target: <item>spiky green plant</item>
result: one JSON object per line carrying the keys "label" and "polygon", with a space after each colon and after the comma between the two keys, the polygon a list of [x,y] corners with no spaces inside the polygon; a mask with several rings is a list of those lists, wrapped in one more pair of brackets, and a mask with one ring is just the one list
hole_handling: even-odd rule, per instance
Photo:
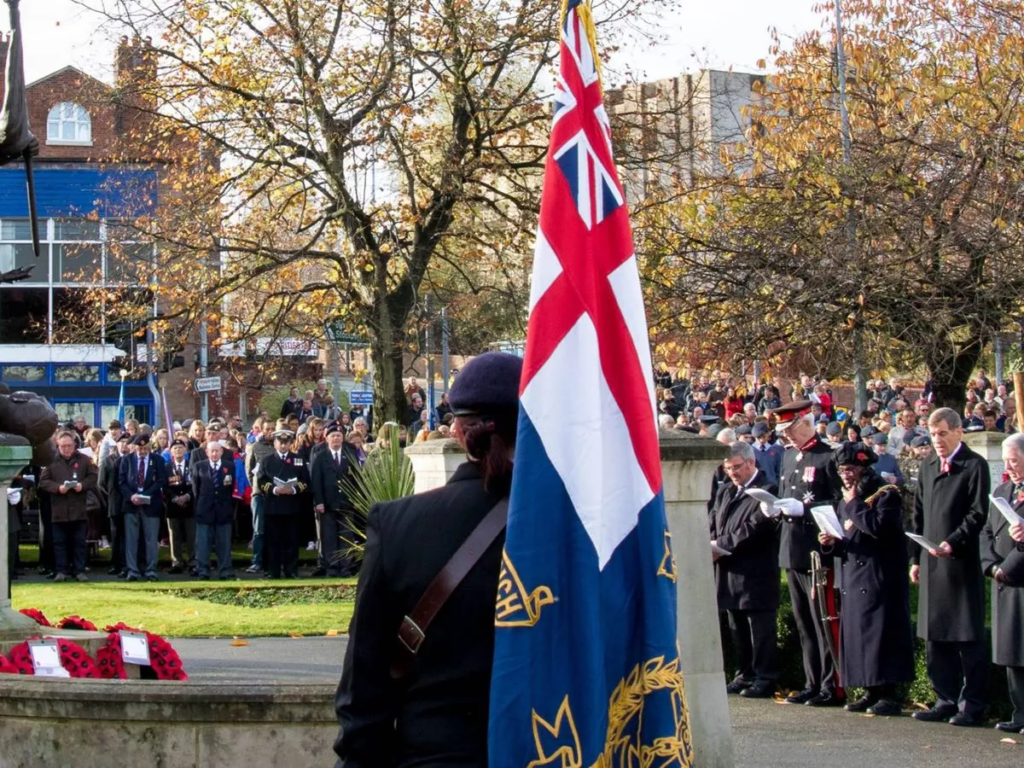
{"label": "spiky green plant", "polygon": [[365,531],[367,518],[374,504],[404,497],[414,493],[414,474],[411,462],[399,444],[396,431],[390,440],[386,424],[378,444],[371,450],[362,466],[356,467],[339,482],[340,489],[346,494],[354,509],[352,540],[342,537],[342,542],[348,546],[345,554],[361,560],[365,543]]}

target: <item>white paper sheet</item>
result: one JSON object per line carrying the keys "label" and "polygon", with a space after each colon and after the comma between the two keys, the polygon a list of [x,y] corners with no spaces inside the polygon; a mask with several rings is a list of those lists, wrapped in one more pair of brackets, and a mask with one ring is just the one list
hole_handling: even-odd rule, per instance
{"label": "white paper sheet", "polygon": [[828,534],[837,539],[845,539],[845,534],[839,522],[834,508],[830,505],[819,505],[810,509],[811,513],[816,523],[821,531]]}
{"label": "white paper sheet", "polygon": [[916,543],[923,547],[926,550],[933,549],[938,550],[938,545],[921,535],[910,532],[906,532],[906,536]]}
{"label": "white paper sheet", "polygon": [[990,501],[999,511],[1011,526],[1020,524],[1024,521],[1018,513],[1013,508],[1009,501],[1000,497],[990,496],[989,497]]}
{"label": "white paper sheet", "polygon": [[33,672],[35,676],[44,677],[70,678],[70,673],[61,666],[58,646],[56,641],[44,639],[45,640],[29,641],[29,650],[33,663]]}
{"label": "white paper sheet", "polygon": [[283,481],[278,478],[273,478],[275,487],[282,487],[295,488],[297,485],[298,479],[294,478],[287,481]]}
{"label": "white paper sheet", "polygon": [[713,553],[722,556],[731,556],[732,552],[720,547],[715,543],[711,541],[711,548]]}
{"label": "white paper sheet", "polygon": [[759,488],[746,488],[744,493],[759,501],[773,506],[780,502],[778,498],[770,493]]}
{"label": "white paper sheet", "polygon": [[148,640],[145,634],[139,633],[134,633],[122,631],[120,635],[122,652],[122,657],[125,662],[147,666],[151,664]]}

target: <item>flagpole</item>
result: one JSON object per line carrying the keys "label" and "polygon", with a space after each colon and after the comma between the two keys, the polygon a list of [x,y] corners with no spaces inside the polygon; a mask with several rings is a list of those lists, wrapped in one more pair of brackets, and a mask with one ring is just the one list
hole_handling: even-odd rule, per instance
{"label": "flagpole", "polygon": [[173,422],[167,398],[166,385],[162,382],[160,385],[162,403],[163,405],[163,412],[165,420],[165,424],[168,434],[169,442],[173,441],[174,437],[174,431]]}
{"label": "flagpole", "polygon": [[124,400],[125,390],[125,381],[128,374],[127,370],[122,368],[119,372],[120,378],[120,385],[118,407],[118,419],[121,423],[123,428],[125,420],[125,404]]}

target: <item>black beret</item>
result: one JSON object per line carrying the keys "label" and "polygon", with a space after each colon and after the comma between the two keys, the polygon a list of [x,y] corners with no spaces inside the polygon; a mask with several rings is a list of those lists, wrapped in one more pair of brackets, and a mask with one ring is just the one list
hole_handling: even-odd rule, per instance
{"label": "black beret", "polygon": [[150,444],[152,440],[152,436],[147,433],[140,433],[133,438],[131,444],[136,445],[146,445]]}
{"label": "black beret", "polygon": [[913,438],[910,444],[912,448],[917,448],[925,446],[930,446],[932,443],[930,436],[926,435],[918,435]]}
{"label": "black beret", "polygon": [[836,466],[845,466],[852,465],[856,466],[867,467],[873,464],[877,461],[877,456],[874,451],[863,443],[859,442],[851,443],[847,442],[840,446],[834,453]]}
{"label": "black beret", "polygon": [[116,440],[117,443],[126,442],[131,444],[133,439],[131,435],[124,431],[121,436]]}
{"label": "black beret", "polygon": [[455,415],[460,416],[501,412],[514,412],[518,409],[519,397],[519,387],[523,364],[522,359],[514,355],[498,352],[489,352],[476,357],[461,370],[449,393],[449,402]]}
{"label": "black beret", "polygon": [[751,430],[751,434],[755,437],[760,437],[766,435],[769,431],[768,425],[764,422],[757,422],[752,426]]}
{"label": "black beret", "polygon": [[325,431],[325,435],[329,435],[335,433],[340,433],[344,434],[343,430],[336,422],[332,422],[326,427]]}
{"label": "black beret", "polygon": [[186,448],[188,447],[186,442],[179,439],[175,439],[175,440],[171,442],[170,447],[181,446]]}
{"label": "black beret", "polygon": [[747,424],[742,424],[735,429],[735,433],[737,436],[744,435],[752,435],[752,429],[751,425]]}

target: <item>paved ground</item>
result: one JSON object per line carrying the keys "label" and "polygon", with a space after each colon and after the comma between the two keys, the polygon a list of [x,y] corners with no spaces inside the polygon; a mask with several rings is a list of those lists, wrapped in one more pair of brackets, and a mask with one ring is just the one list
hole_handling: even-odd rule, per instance
{"label": "paved ground", "polygon": [[[873,768],[877,766],[897,766],[901,768],[933,768],[947,765],[962,768],[1018,768],[1024,761],[1024,736],[1017,737],[1021,745],[1001,744],[1002,735],[990,728],[970,729],[916,722],[908,716],[896,718],[874,718],[832,709],[824,710],[730,697],[736,756],[736,768]],[[230,639],[181,639],[173,641],[194,681],[211,681],[240,678],[257,682],[282,681],[336,684],[339,678],[347,637],[267,638],[250,640],[246,647],[232,647]]]}

